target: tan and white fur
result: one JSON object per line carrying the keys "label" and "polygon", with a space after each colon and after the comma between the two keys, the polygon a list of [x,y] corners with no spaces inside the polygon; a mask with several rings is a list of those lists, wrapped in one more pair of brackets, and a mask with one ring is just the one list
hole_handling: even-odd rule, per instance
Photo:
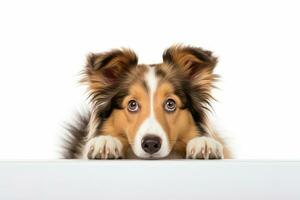
{"label": "tan and white fur", "polygon": [[137,55],[130,49],[120,49],[98,54],[91,54],[88,58],[82,82],[88,85],[88,91],[90,95],[91,109],[90,113],[85,116],[80,116],[77,125],[71,125],[69,129],[71,134],[65,146],[64,158],[103,159],[136,158],[147,159],[179,158],[198,159],[219,159],[231,157],[229,150],[217,133],[211,130],[206,114],[209,109],[213,84],[217,77],[213,72],[217,60],[210,51],[188,46],[176,45],[166,50],[163,55],[163,62],[159,64],[138,64]]}

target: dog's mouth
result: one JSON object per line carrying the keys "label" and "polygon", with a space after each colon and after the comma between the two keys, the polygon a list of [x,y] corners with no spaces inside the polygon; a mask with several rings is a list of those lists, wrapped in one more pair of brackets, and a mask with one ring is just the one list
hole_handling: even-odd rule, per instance
{"label": "dog's mouth", "polygon": [[149,154],[145,153],[147,154],[137,155],[136,155],[138,159],[145,160],[157,160],[166,159],[169,155],[170,154],[165,155],[157,154]]}
{"label": "dog's mouth", "polygon": [[162,160],[167,158],[168,156],[169,155],[162,157],[160,157],[156,156],[158,157],[150,155],[149,157],[139,157],[139,159],[144,160]]}

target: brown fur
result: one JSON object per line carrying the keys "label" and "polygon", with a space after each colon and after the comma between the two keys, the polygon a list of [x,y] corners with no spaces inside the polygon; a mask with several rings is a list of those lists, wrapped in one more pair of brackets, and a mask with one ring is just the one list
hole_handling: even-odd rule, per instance
{"label": "brown fur", "polygon": [[[231,154],[221,138],[217,133],[208,131],[209,123],[205,113],[209,110],[213,83],[218,77],[212,72],[218,60],[210,52],[197,48],[177,45],[170,48],[165,51],[163,57],[163,63],[159,64],[153,65],[159,78],[159,83],[154,98],[155,105],[154,106],[155,116],[168,136],[168,139],[172,152],[184,157],[187,143],[192,139],[198,136],[208,136],[213,137],[224,145],[224,158],[230,158]],[[124,153],[125,157],[129,157],[130,148],[134,141],[135,135],[139,126],[150,113],[150,109],[149,93],[143,79],[148,68],[144,65],[138,65],[137,57],[133,51],[126,49],[121,49],[99,54],[91,54],[88,58],[87,66],[84,72],[84,77],[82,81],[88,85],[92,108],[89,125],[89,132],[83,137],[88,140],[98,135],[109,135],[118,138],[123,145]],[[166,113],[161,106],[165,100],[170,97],[175,100],[178,109],[173,113]],[[136,113],[131,113],[126,109],[128,102],[132,99],[136,99],[141,105],[141,111]]]}

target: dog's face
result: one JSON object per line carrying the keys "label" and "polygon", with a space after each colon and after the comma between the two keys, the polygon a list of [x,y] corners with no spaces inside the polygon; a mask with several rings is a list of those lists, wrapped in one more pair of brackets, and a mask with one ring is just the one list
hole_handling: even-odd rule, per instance
{"label": "dog's face", "polygon": [[176,143],[182,141],[192,132],[198,131],[199,127],[198,124],[205,120],[205,116],[203,108],[208,102],[213,81],[215,77],[212,73],[216,60],[210,52],[197,48],[175,46],[166,50],[163,56],[163,63],[154,65],[141,65],[137,64],[137,57],[131,50],[117,50],[106,53],[90,56],[86,72],[86,80],[89,84],[94,107],[94,111],[107,120],[111,120],[110,129],[126,138],[136,156],[143,158],[162,158],[168,156]]}
{"label": "dog's face", "polygon": [[157,74],[157,66],[146,66],[137,66],[144,68],[144,73],[141,78],[141,80],[135,81],[129,86],[127,96],[123,99],[121,109],[115,111],[115,114],[119,120],[120,126],[125,127],[125,132],[134,152],[138,157],[147,158],[151,157],[158,158],[167,156],[170,152],[179,134],[189,129],[189,126],[192,126],[193,120],[187,109],[185,109],[181,99],[175,92],[175,88],[169,80],[165,80]]}

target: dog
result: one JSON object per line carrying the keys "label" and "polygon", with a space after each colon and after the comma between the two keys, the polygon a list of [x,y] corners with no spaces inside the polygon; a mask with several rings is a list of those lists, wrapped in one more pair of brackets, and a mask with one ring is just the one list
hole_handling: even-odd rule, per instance
{"label": "dog", "polygon": [[163,52],[163,62],[159,64],[139,64],[137,55],[131,49],[116,49],[103,53],[89,54],[81,82],[87,85],[91,108],[88,114],[80,115],[76,123],[68,127],[68,137],[65,143],[63,157],[67,159],[119,159],[123,158],[156,159],[184,158],[191,159],[217,159],[230,158],[231,154],[221,137],[212,129],[207,116],[212,98],[211,91],[218,76],[213,73],[218,59],[209,51],[196,47],[180,45],[174,45]]}

